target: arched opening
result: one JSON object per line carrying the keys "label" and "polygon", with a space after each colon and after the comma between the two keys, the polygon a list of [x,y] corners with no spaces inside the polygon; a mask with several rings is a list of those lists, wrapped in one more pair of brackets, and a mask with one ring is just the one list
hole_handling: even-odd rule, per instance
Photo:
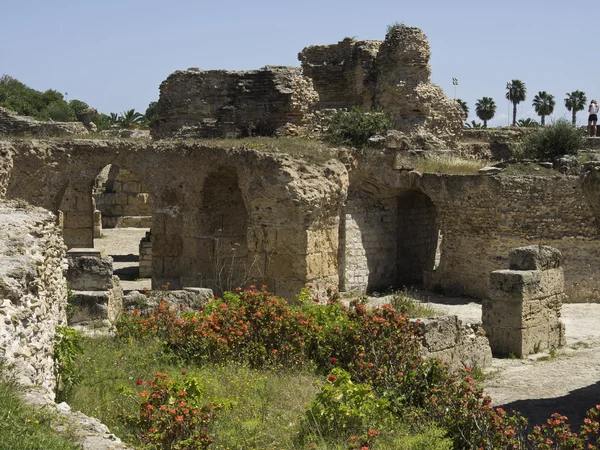
{"label": "arched opening", "polygon": [[439,245],[441,237],[435,204],[424,193],[413,190],[407,190],[383,196],[376,196],[360,188],[349,190],[347,202],[340,221],[339,246],[338,259],[340,271],[339,285],[342,292],[381,292],[411,286],[422,286],[425,277],[431,273],[439,262]]}
{"label": "arched opening", "polygon": [[238,177],[234,168],[221,167],[208,175],[203,184],[203,200],[200,211],[196,234],[200,252],[196,255],[198,272],[203,276],[202,284],[212,288],[218,293],[240,286],[245,286],[253,278],[252,265],[248,260],[248,242],[247,238],[248,216],[241,191],[238,184]]}

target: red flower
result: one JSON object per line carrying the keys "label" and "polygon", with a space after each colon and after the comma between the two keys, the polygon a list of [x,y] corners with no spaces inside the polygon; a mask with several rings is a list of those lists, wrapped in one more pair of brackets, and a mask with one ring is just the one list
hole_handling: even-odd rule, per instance
{"label": "red flower", "polygon": [[332,357],[330,361],[331,361],[332,364],[336,364],[337,362],[337,358],[333,357]]}
{"label": "red flower", "polygon": [[373,429],[370,429],[369,432],[369,436],[372,437],[378,434],[377,430]]}
{"label": "red flower", "polygon": [[328,381],[332,383],[336,380],[336,377],[332,375],[331,375],[328,377]]}
{"label": "red flower", "polygon": [[182,375],[186,375],[188,373],[186,371],[182,371],[181,373]]}
{"label": "red flower", "polygon": [[143,383],[143,381],[141,380],[137,380],[136,384],[138,385],[142,385]]}

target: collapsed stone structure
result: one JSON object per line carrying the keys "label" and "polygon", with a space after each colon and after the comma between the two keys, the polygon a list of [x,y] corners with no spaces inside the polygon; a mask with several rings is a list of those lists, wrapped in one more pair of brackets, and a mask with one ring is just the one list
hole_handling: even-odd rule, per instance
{"label": "collapsed stone structure", "polygon": [[430,49],[426,35],[418,28],[401,25],[390,28],[384,41],[359,41],[347,38],[334,45],[309,46],[299,54],[304,74],[311,79],[319,96],[318,108],[350,108],[354,106],[377,109],[390,114],[395,129],[409,133],[421,130],[426,130],[449,139],[455,138],[462,132],[464,115],[455,101],[448,99],[442,89],[430,83],[431,70],[429,65]]}
{"label": "collapsed stone structure", "polygon": [[306,113],[318,97],[312,87],[311,81],[302,74],[299,68],[289,67],[267,66],[259,70],[238,72],[219,70],[206,71],[198,69],[190,69],[173,73],[161,84],[158,106],[159,110],[159,118],[152,130],[152,136],[156,138],[173,137],[199,138],[214,137],[234,137],[257,134],[270,136],[277,129],[288,123],[300,123]]}
{"label": "collapsed stone structure", "polygon": [[462,130],[464,114],[455,101],[447,98],[442,89],[430,83],[430,49],[426,36],[419,28],[403,26],[391,27],[384,41],[359,41],[347,38],[334,45],[312,46],[305,48],[298,56],[303,68],[268,66],[257,71],[235,72],[231,71],[190,69],[173,73],[160,85],[159,118],[152,130],[153,137],[221,137],[258,134],[270,135],[286,124],[302,124],[312,110],[318,109],[363,107],[377,109],[389,114],[396,129],[409,133],[429,131],[449,141],[454,140]]}
{"label": "collapsed stone structure", "polygon": [[538,245],[513,249],[510,253],[510,269],[491,272],[489,298],[484,299],[482,312],[483,326],[486,331],[493,353],[501,355],[513,354],[519,357],[524,357],[532,353],[563,346],[566,342],[564,325],[560,320],[560,311],[564,294],[564,278],[560,262],[561,254],[556,248]]}
{"label": "collapsed stone structure", "polygon": [[58,137],[74,135],[86,135],[90,133],[84,124],[79,122],[49,122],[37,120],[31,117],[21,116],[6,108],[0,106],[0,135],[21,136],[52,137]]}

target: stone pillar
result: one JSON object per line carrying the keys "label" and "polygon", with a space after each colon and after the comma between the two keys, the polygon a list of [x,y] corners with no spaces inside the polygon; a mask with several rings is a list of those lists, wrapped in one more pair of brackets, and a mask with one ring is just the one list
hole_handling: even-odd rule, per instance
{"label": "stone pillar", "polygon": [[152,278],[152,237],[151,232],[146,232],[145,237],[141,239],[139,247],[139,278]]}
{"label": "stone pillar", "polygon": [[559,347],[565,345],[565,335],[564,324],[559,320],[564,292],[564,277],[560,262],[561,254],[559,250],[548,246],[535,245],[513,249],[509,252],[510,269],[491,272],[489,298],[483,300],[482,319],[493,353],[499,355],[513,354],[520,357],[546,349]]}
{"label": "stone pillar", "polygon": [[100,211],[99,210],[95,210],[93,214],[93,237],[96,238],[101,238],[102,234],[102,215]]}
{"label": "stone pillar", "polygon": [[112,257],[102,256],[99,250],[90,248],[74,248],[67,252],[68,267],[67,278],[71,291],[68,301],[71,308],[69,322],[71,324],[85,325],[92,321],[98,321],[107,326],[115,322],[122,308],[122,298],[123,294],[119,278],[113,275]]}

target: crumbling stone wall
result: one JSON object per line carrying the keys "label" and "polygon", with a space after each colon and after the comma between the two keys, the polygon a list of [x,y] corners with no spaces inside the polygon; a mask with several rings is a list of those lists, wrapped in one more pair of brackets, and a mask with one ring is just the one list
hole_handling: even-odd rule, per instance
{"label": "crumbling stone wall", "polygon": [[85,135],[89,133],[85,126],[80,122],[48,122],[40,121],[30,117],[25,116],[21,116],[6,108],[0,107],[0,135],[21,136],[54,137],[59,137],[73,135]]}
{"label": "crumbling stone wall", "polygon": [[160,97],[158,102],[159,118],[152,130],[153,138],[178,137],[195,138],[218,137],[232,137],[248,135],[269,135],[286,123],[299,124],[310,107],[318,98],[309,79],[302,75],[300,68],[273,66],[267,66],[259,70],[235,72],[236,71],[191,69],[173,72],[160,86]]}
{"label": "crumbling stone wall", "polygon": [[56,382],[53,371],[54,366],[52,357],[55,325],[66,325],[67,288],[63,273],[66,268],[65,249],[54,215],[41,208],[31,206],[19,201],[0,200],[0,356],[9,364],[14,364],[14,375],[19,382],[27,385],[36,384],[53,391]]}
{"label": "crumbling stone wall", "polygon": [[134,172],[110,165],[103,169],[94,182],[93,197],[96,207],[102,215],[102,228],[128,227],[150,228],[152,211],[151,198],[146,187]]}
{"label": "crumbling stone wall", "polygon": [[[244,272],[251,267],[257,284],[263,283],[280,295],[292,298],[305,284],[312,284],[317,290],[338,284],[337,256],[340,208],[345,199],[348,184],[347,173],[342,163],[333,160],[321,165],[295,160],[282,154],[266,154],[254,149],[229,149],[206,147],[199,143],[179,142],[142,142],[89,140],[37,142],[25,140],[8,143],[0,141],[0,146],[9,149],[13,167],[7,193],[10,198],[20,198],[57,212],[67,185],[81,183],[87,185],[88,199],[80,203],[91,204],[91,189],[93,181],[102,168],[109,164],[115,164],[122,168],[133,168],[147,188],[152,199],[152,265],[153,287],[159,287],[169,282],[172,289],[197,286],[218,287],[210,285],[214,271],[215,244],[219,236],[211,221],[238,226],[232,238],[241,238],[239,255]],[[236,217],[229,217],[229,206],[224,199],[235,193]],[[205,203],[223,208],[220,214],[213,207],[204,208]],[[91,220],[86,232],[93,237]]]}
{"label": "crumbling stone wall", "polygon": [[560,262],[561,254],[556,248],[538,245],[513,249],[510,253],[510,269],[491,272],[489,298],[484,299],[482,312],[483,326],[488,336],[492,350],[495,354],[504,355],[513,354],[523,358],[529,354],[565,345],[566,341],[564,324],[560,320],[560,312],[564,295],[564,278]]}
{"label": "crumbling stone wall", "polygon": [[305,75],[312,79],[320,98],[317,108],[349,108],[357,106],[382,110],[391,116],[396,129],[409,133],[426,130],[448,139],[454,139],[462,132],[464,115],[454,100],[448,99],[442,89],[430,83],[431,70],[429,65],[430,49],[427,37],[420,29],[401,25],[390,29],[384,41],[359,41],[347,38],[333,45],[309,46],[299,53],[299,57]]}

